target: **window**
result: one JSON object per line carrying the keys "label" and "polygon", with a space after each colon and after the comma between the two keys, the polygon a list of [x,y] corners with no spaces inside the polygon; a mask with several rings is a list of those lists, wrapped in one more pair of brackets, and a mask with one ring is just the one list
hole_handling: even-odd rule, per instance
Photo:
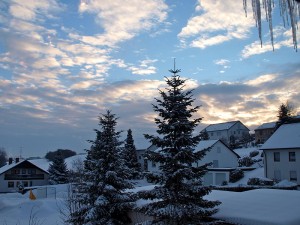
{"label": "window", "polygon": [[296,171],[290,171],[290,181],[297,181],[297,175]]}
{"label": "window", "polygon": [[152,167],[156,167],[156,166],[155,162],[152,162]]}
{"label": "window", "polygon": [[36,170],[34,169],[29,169],[28,172],[30,174],[36,174]]}
{"label": "window", "polygon": [[274,152],[274,162],[280,162],[280,152]]}
{"label": "window", "polygon": [[20,169],[15,169],[11,172],[14,174],[20,174]]}
{"label": "window", "polygon": [[141,156],[139,156],[139,159],[141,159]]}
{"label": "window", "polygon": [[211,135],[212,137],[214,133],[212,131]]}
{"label": "window", "polygon": [[296,157],[295,152],[289,152],[289,161],[291,162],[295,162],[296,161]]}
{"label": "window", "polygon": [[218,162],[218,160],[213,160],[213,168],[218,168],[219,167]]}
{"label": "window", "polygon": [[14,182],[8,182],[8,188],[14,188]]}
{"label": "window", "polygon": [[28,181],[23,181],[23,185],[24,187],[28,187]]}
{"label": "window", "polygon": [[22,169],[22,174],[26,174],[26,169]]}

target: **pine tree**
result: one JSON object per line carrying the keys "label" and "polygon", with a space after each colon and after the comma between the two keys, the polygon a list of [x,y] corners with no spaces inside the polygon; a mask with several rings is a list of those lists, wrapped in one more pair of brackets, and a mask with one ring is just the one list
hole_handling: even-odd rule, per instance
{"label": "pine tree", "polygon": [[124,149],[122,153],[122,158],[124,159],[125,163],[129,170],[131,180],[132,179],[137,179],[140,177],[141,171],[141,167],[139,163],[138,162],[135,144],[134,145],[134,140],[133,138],[131,129],[130,128],[127,132],[127,137],[125,141],[125,144]]}
{"label": "pine tree", "polygon": [[206,129],[205,128],[202,132],[201,130],[200,137],[201,135],[201,140],[209,140],[209,135]]}
{"label": "pine tree", "polygon": [[278,121],[276,123],[276,129],[278,129],[282,124],[292,122],[293,118],[292,120],[293,110],[293,106],[288,102],[284,103],[283,103],[279,106],[278,113]]}
{"label": "pine tree", "polygon": [[117,132],[115,129],[117,122],[117,118],[109,110],[107,113],[102,115],[99,119],[100,130],[95,130],[97,135],[95,141],[91,141],[91,148],[87,152],[87,156],[84,162],[85,169],[84,172],[84,184],[80,185],[78,188],[77,200],[78,202],[76,211],[72,213],[70,222],[73,224],[98,224],[124,224],[129,223],[128,212],[133,206],[134,199],[129,192],[124,192],[125,189],[129,189],[134,186],[124,178],[128,178],[127,170],[119,156],[121,142],[118,140],[121,132]]}
{"label": "pine tree", "polygon": [[139,211],[155,218],[152,224],[201,224],[210,218],[208,217],[217,211],[215,207],[220,203],[217,201],[209,201],[202,198],[210,193],[211,189],[202,185],[202,178],[207,171],[208,164],[198,167],[193,167],[192,164],[197,162],[203,158],[208,149],[196,152],[195,147],[201,139],[200,134],[194,136],[193,132],[202,118],[192,119],[193,113],[197,112],[199,106],[193,107],[192,91],[183,91],[185,81],[177,74],[181,70],[169,70],[173,74],[171,78],[166,78],[168,87],[166,92],[159,90],[162,99],[156,99],[158,105],[153,105],[154,111],[158,113],[160,118],[155,118],[155,122],[158,126],[157,132],[158,136],[146,134],[145,136],[150,142],[158,147],[158,151],[149,151],[147,156],[149,160],[160,165],[160,174],[151,173],[151,177],[156,178],[158,185],[152,190],[148,190],[139,192],[139,196],[144,199],[156,200],[138,208]]}
{"label": "pine tree", "polygon": [[53,160],[53,161],[50,165],[48,170],[49,174],[49,183],[52,184],[63,184],[68,182],[68,171],[67,166],[64,159],[62,154],[59,151],[58,153]]}

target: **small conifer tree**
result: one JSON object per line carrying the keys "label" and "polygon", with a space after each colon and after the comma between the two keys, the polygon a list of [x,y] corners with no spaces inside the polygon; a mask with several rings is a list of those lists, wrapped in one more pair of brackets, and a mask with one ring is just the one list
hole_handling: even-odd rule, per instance
{"label": "small conifer tree", "polygon": [[139,163],[138,162],[136,148],[134,142],[134,140],[132,135],[132,131],[130,128],[127,132],[127,137],[125,141],[124,149],[122,153],[122,158],[123,158],[125,163],[129,170],[131,180],[132,179],[136,179],[140,177],[141,171],[141,167]]}
{"label": "small conifer tree", "polygon": [[67,166],[63,157],[61,153],[59,151],[58,153],[53,160],[53,161],[50,165],[48,170],[49,174],[49,183],[52,184],[63,184],[68,182],[68,171]]}

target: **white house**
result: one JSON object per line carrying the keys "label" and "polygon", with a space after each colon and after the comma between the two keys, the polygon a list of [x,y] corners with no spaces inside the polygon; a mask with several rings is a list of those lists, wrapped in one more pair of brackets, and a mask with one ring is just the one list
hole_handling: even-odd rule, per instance
{"label": "white house", "polygon": [[[223,141],[219,140],[202,140],[195,149],[195,151],[200,151],[209,148],[211,149],[207,153],[202,160],[194,164],[195,167],[203,165],[207,163],[212,163],[212,164],[207,173],[204,177],[204,185],[221,185],[225,181],[229,182],[229,175],[230,171],[236,169],[238,166],[238,161],[239,155],[230,149]],[[159,164],[148,160],[147,165],[147,170],[150,172],[160,172]]]}
{"label": "white house", "polygon": [[231,139],[238,140],[244,138],[242,137],[249,134],[249,130],[242,122],[238,121],[233,121],[229,122],[215,124],[212,124],[206,127],[203,131],[205,131],[209,134],[209,139],[216,140],[221,139],[224,143],[229,144],[230,142]]}
{"label": "white house", "polygon": [[281,125],[269,139],[263,144],[261,148],[264,152],[264,168],[265,176],[270,179],[273,179],[278,181],[283,180],[288,180],[296,183],[300,186],[300,123],[293,123]]}
{"label": "white house", "polygon": [[48,185],[49,176],[47,171],[35,164],[30,161],[26,160],[21,161],[17,158],[18,159],[14,162],[10,159],[8,164],[0,168],[0,192],[13,192],[18,191],[20,183],[25,187],[35,186]]}

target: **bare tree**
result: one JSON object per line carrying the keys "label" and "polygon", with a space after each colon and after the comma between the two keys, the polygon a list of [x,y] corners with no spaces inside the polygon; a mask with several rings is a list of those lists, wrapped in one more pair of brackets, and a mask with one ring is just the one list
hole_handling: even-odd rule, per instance
{"label": "bare tree", "polygon": [[0,148],[0,167],[4,166],[5,164],[6,166],[7,158],[7,154],[5,150],[5,148],[1,147]]}

